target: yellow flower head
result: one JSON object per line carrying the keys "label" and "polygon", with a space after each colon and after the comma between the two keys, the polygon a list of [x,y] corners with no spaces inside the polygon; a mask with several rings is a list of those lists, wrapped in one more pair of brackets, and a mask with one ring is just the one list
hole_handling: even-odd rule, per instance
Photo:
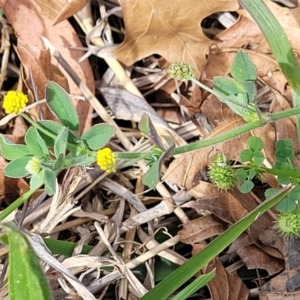
{"label": "yellow flower head", "polygon": [[9,91],[4,98],[3,104],[3,108],[4,108],[6,114],[14,113],[17,114],[21,112],[28,102],[28,96],[19,91]]}
{"label": "yellow flower head", "polygon": [[97,164],[100,168],[108,173],[108,174],[117,172],[116,171],[116,160],[115,155],[111,149],[107,147],[97,151]]}

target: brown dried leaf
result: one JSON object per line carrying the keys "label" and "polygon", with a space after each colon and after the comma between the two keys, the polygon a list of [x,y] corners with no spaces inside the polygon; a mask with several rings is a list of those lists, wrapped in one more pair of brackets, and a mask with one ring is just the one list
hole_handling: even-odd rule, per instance
{"label": "brown dried leaf", "polygon": [[228,212],[235,222],[243,218],[248,213],[247,209],[245,209],[237,199],[237,198],[233,196],[230,192],[219,191],[219,199],[220,205],[222,205]]}
{"label": "brown dried leaf", "polygon": [[256,246],[254,245],[250,245],[252,246],[243,247],[237,250],[237,253],[245,263],[246,264],[248,269],[264,269],[268,271],[269,275],[271,275],[275,274],[279,272],[283,269],[284,265],[283,262],[277,259],[274,259],[266,253],[264,252]]}
{"label": "brown dried leaf", "polygon": [[[205,56],[207,50],[213,42],[205,36],[200,27],[201,21],[206,17],[214,13],[224,11],[233,11],[237,10],[239,6],[237,0],[221,1],[189,0],[183,4],[182,1],[172,1],[172,5],[168,2],[157,0],[149,1],[120,0],[122,8],[125,25],[125,41],[113,52],[121,62],[127,65],[131,65],[137,61],[152,54],[158,54],[164,57],[167,61],[172,62],[182,61],[190,64],[194,67],[196,76],[198,78],[206,61]],[[137,15],[139,19],[137,27]]]}
{"label": "brown dried leaf", "polygon": [[67,79],[63,75],[59,69],[55,65],[51,64],[51,55],[49,50],[41,50],[38,48],[31,45],[27,44],[22,45],[22,41],[15,49],[19,56],[21,62],[25,70],[24,79],[28,89],[32,91],[35,87],[38,93],[39,101],[45,97],[45,86],[49,80],[55,81],[57,83],[67,91],[69,90],[68,85]]}
{"label": "brown dried leaf", "polygon": [[224,228],[213,216],[209,215],[196,219],[191,221],[183,225],[183,230],[179,231],[178,234],[180,238],[180,239],[183,243],[192,244],[202,241],[213,236],[219,235],[224,232]]}
{"label": "brown dried leaf", "polygon": [[247,300],[249,295],[249,291],[242,281],[241,278],[236,275],[236,273],[232,274],[229,274],[219,260],[215,259],[214,261],[207,266],[205,272],[209,272],[215,269],[216,271],[216,276],[208,283],[208,287],[211,295],[211,298],[215,300]]}
{"label": "brown dried leaf", "polygon": [[[77,47],[83,47],[76,33],[68,21],[64,21],[52,27],[52,21],[42,13],[40,8],[34,0],[0,0],[0,5],[20,40],[25,44],[29,44],[42,50],[45,48],[40,37],[43,36],[49,39],[52,44],[59,49],[59,51],[82,81],[86,83],[90,90],[94,93],[95,85],[92,70],[88,61],[86,59],[83,63],[78,63],[79,58],[84,55],[83,51],[74,50],[70,49],[70,46]],[[80,132],[90,127],[91,125],[91,119],[88,115],[93,111],[88,101],[74,101],[80,120]],[[81,95],[81,91],[76,85],[66,72],[59,67],[68,81],[70,93],[73,95]],[[57,65],[57,61],[52,56],[52,63]]]}
{"label": "brown dried leaf", "polygon": [[51,0],[47,1],[43,0],[35,0],[36,3],[40,6],[42,14],[46,16],[50,19],[53,20],[55,19],[60,11],[62,11],[63,8],[66,4],[66,0]]}
{"label": "brown dried leaf", "polygon": [[[290,293],[297,292],[292,295],[299,294],[298,292],[300,288],[299,282],[300,258],[299,252],[300,246],[300,238],[292,239],[284,239],[280,237],[278,233],[274,231],[269,231],[262,235],[263,241],[267,243],[267,244],[271,244],[279,250],[284,254],[285,262],[285,271],[280,274],[267,283],[262,287],[262,294],[266,296],[267,295],[275,293],[280,294],[287,294],[291,295]],[[277,238],[275,237],[277,234]],[[270,236],[272,237],[270,240]]]}
{"label": "brown dried leaf", "polygon": [[234,219],[232,217],[228,212],[225,207],[221,204],[217,198],[212,198],[214,199],[203,199],[195,201],[191,201],[184,204],[182,207],[186,207],[194,209],[199,213],[203,212],[204,211],[208,211],[215,216],[223,221],[227,223],[232,224],[234,223]]}
{"label": "brown dried leaf", "polygon": [[209,182],[203,181],[199,181],[198,185],[193,188],[190,191],[189,189],[189,193],[197,199],[205,199],[209,198],[209,199],[218,197],[218,188],[213,184]]}
{"label": "brown dried leaf", "polygon": [[65,2],[65,4],[63,8],[59,13],[53,22],[53,25],[55,25],[64,20],[66,20],[78,12],[85,6],[88,1],[89,0],[74,0],[70,2]]}

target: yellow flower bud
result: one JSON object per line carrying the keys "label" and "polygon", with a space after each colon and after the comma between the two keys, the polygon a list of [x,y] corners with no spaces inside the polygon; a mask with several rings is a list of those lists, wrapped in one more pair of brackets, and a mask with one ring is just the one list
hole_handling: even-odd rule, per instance
{"label": "yellow flower bud", "polygon": [[28,102],[28,96],[19,91],[9,91],[4,98],[3,103],[3,107],[5,111],[6,114],[14,113],[17,114],[21,112]]}
{"label": "yellow flower bud", "polygon": [[108,174],[117,172],[116,171],[116,160],[114,152],[109,148],[107,148],[107,147],[97,151],[97,164],[100,168],[108,173]]}

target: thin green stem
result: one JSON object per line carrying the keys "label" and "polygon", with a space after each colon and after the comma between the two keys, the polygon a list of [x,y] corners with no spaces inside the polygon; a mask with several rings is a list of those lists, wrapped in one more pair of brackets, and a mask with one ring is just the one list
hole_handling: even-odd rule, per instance
{"label": "thin green stem", "polygon": [[117,159],[135,159],[137,158],[141,159],[149,155],[149,152],[114,152],[115,155]]}
{"label": "thin green stem", "polygon": [[285,170],[274,168],[256,167],[254,167],[250,165],[236,165],[234,166],[230,166],[234,169],[241,169],[248,170],[252,169],[257,173],[261,174],[266,173],[271,174],[277,176],[281,175],[284,176],[295,178],[300,178],[300,173],[299,171],[289,170]]}
{"label": "thin green stem", "polygon": [[296,107],[291,109],[280,112],[278,112],[268,115],[268,118],[264,120],[257,120],[241,126],[235,129],[210,139],[192,143],[187,145],[175,148],[173,150],[170,155],[174,155],[183,153],[214,145],[224,141],[226,141],[255,129],[263,126],[270,122],[275,121],[295,115],[300,114],[300,107]]}
{"label": "thin green stem", "polygon": [[48,131],[39,124],[31,119],[27,114],[23,113],[19,114],[25,119],[33,126],[37,128],[37,129],[45,134],[54,140],[58,137],[52,133]]}
{"label": "thin green stem", "polygon": [[0,213],[0,222],[1,222],[7,217],[16,209],[32,196],[33,193],[37,191],[37,189],[33,190],[30,190],[25,193],[16,200],[6,208]]}

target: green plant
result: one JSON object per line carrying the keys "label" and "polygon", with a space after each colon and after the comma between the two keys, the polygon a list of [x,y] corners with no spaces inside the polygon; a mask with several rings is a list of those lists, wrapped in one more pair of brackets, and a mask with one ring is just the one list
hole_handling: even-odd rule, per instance
{"label": "green plant", "polygon": [[[265,4],[260,0],[240,0],[240,2],[248,11],[260,27],[266,38],[282,71],[286,78],[292,90],[294,107],[297,122],[298,140],[300,144],[300,118],[298,108],[300,104],[300,69],[289,41],[278,21],[272,14]],[[156,298],[165,298],[169,296],[199,270],[232,242],[233,239],[239,235],[233,228],[242,221],[239,221],[224,233],[212,242],[202,251],[187,261],[184,265],[180,267],[146,295],[141,299],[146,300]],[[177,154],[212,145],[211,142],[218,143],[261,126],[268,122],[268,115],[267,118],[260,118],[260,120],[252,120],[247,124],[235,130],[207,141],[202,141],[182,147],[175,148],[171,154]],[[298,227],[297,221],[286,218],[278,225],[282,225],[283,229],[294,234],[295,227],[295,223]],[[243,179],[245,183],[245,189],[251,189],[251,182],[253,174],[249,172]],[[290,189],[282,193],[279,201],[287,197],[289,193],[294,190]],[[261,159],[259,154],[253,154],[257,165]],[[273,114],[271,118],[275,121],[284,116]],[[259,152],[258,148],[254,147],[251,152]],[[221,101],[228,101],[226,97],[222,99],[216,95]],[[180,299],[186,299],[190,294],[186,294]],[[258,215],[248,223],[249,227]],[[195,78],[188,77],[186,78],[195,81]],[[281,168],[282,176],[285,176],[284,172]],[[202,88],[206,89],[206,87],[199,84]],[[221,239],[225,244],[219,243]],[[240,103],[243,108],[245,103]],[[269,202],[269,197],[265,201]],[[230,97],[229,102],[232,102]],[[263,201],[262,205],[266,204]]]}
{"label": "green plant", "polygon": [[[103,164],[107,159],[107,155],[103,155],[103,148],[113,135],[115,131],[113,126],[105,124],[99,124],[92,127],[81,136],[78,134],[79,122],[78,116],[74,107],[70,100],[69,96],[59,85],[54,82],[48,82],[46,89],[46,100],[48,106],[55,116],[59,119],[60,123],[51,121],[41,121],[35,122],[25,113],[20,111],[27,102],[25,96],[19,92],[10,92],[6,95],[3,105],[7,113],[19,113],[32,125],[28,130],[25,136],[25,145],[14,144],[9,141],[2,135],[0,135],[1,154],[10,162],[5,168],[4,172],[6,176],[15,178],[30,177],[30,186],[31,190],[35,190],[44,185],[47,193],[51,196],[55,191],[55,185],[57,174],[63,170],[75,166],[88,166],[97,161],[103,167],[105,171],[110,171],[114,167],[109,164]],[[113,154],[111,154],[112,159],[110,163],[114,163]]]}
{"label": "green plant", "polygon": [[[224,154],[219,154],[211,160],[209,174],[213,183],[221,189],[227,190],[233,187],[235,183],[239,182],[239,190],[243,193],[247,193],[251,191],[254,186],[253,180],[255,176],[261,179],[263,174],[271,174],[277,176],[278,183],[282,185],[292,184],[294,187],[293,191],[277,205],[277,210],[283,213],[290,212],[296,208],[299,199],[300,185],[300,172],[293,165],[294,155],[293,144],[291,140],[287,138],[280,140],[275,143],[275,153],[276,163],[271,169],[263,166],[264,157],[262,153],[263,145],[261,138],[253,136],[248,139],[247,141],[249,148],[244,150],[240,154],[240,160],[244,164],[237,164],[230,166],[227,159]],[[266,192],[266,199],[278,191],[275,189],[268,189]],[[227,162],[220,164],[220,157],[222,157],[222,161]],[[214,175],[216,172],[218,176]]]}
{"label": "green plant", "polygon": [[[239,52],[236,57],[231,69],[231,77],[215,77],[212,90],[195,79],[191,67],[181,63],[174,66],[174,70],[170,69],[170,75],[183,80],[189,79],[216,96],[236,113],[244,118],[246,124],[236,129],[211,139],[175,148],[172,140],[167,137],[160,137],[156,131],[148,116],[144,115],[140,123],[140,129],[152,142],[154,146],[147,152],[131,153],[104,151],[105,157],[101,156],[98,151],[107,144],[114,133],[114,128],[106,124],[96,125],[83,135],[78,134],[79,121],[74,107],[70,103],[68,95],[58,86],[52,82],[47,85],[46,101],[49,107],[58,118],[60,123],[45,121],[35,122],[26,114],[21,112],[22,116],[33,126],[28,130],[25,139],[26,145],[13,145],[1,135],[0,142],[2,155],[10,161],[5,170],[7,176],[16,177],[30,177],[30,184],[31,190],[19,198],[16,202],[1,213],[0,221],[31,196],[35,190],[44,185],[46,190],[49,194],[55,193],[55,183],[58,173],[64,169],[74,166],[88,166],[96,162],[109,173],[116,170],[116,163],[118,159],[130,160],[117,167],[123,167],[141,159],[145,160],[150,167],[144,178],[144,183],[153,189],[160,180],[160,171],[162,162],[166,157],[210,146],[225,141],[274,121],[296,115],[299,123],[299,115],[300,111],[299,68],[288,40],[275,18],[264,7],[262,1],[256,0],[241,0],[241,2],[257,20],[269,41],[275,56],[288,80],[293,92],[294,108],[281,112],[270,114],[264,114],[258,109],[255,85],[257,77],[257,72],[252,62],[244,52]],[[248,152],[242,154],[241,161],[249,162],[248,166],[238,167],[235,171],[241,170],[237,177],[241,183],[241,189],[245,191],[251,191],[254,176],[260,176],[264,171],[278,176],[282,182],[294,182],[295,188],[289,186],[267,197],[266,201],[212,242],[201,252],[169,276],[154,289],[144,296],[143,299],[166,298],[193,276],[206,264],[223,250],[254,222],[257,217],[282,200],[278,207],[286,201],[286,205],[280,210],[287,213],[294,210],[296,201],[292,195],[296,193],[299,188],[296,175],[297,171],[291,168],[291,157],[287,160],[279,161],[283,153],[290,152],[290,147],[279,145],[278,164],[271,169],[266,170],[262,165],[261,145],[257,141],[253,144],[250,140]],[[232,169],[223,157],[213,162],[220,172],[226,166],[225,174],[219,172],[216,177],[210,170],[212,180],[219,180],[220,175],[232,175]],[[281,222],[288,232],[295,234],[294,224],[299,224],[293,220],[285,219]],[[21,107],[14,106],[13,110],[8,104],[8,113],[20,113]],[[196,287],[202,286],[212,274],[208,275],[201,283],[195,282]],[[182,300],[192,291],[188,291],[183,295],[179,294]],[[235,183],[231,178],[226,188]],[[21,106],[27,101],[21,101]]]}

